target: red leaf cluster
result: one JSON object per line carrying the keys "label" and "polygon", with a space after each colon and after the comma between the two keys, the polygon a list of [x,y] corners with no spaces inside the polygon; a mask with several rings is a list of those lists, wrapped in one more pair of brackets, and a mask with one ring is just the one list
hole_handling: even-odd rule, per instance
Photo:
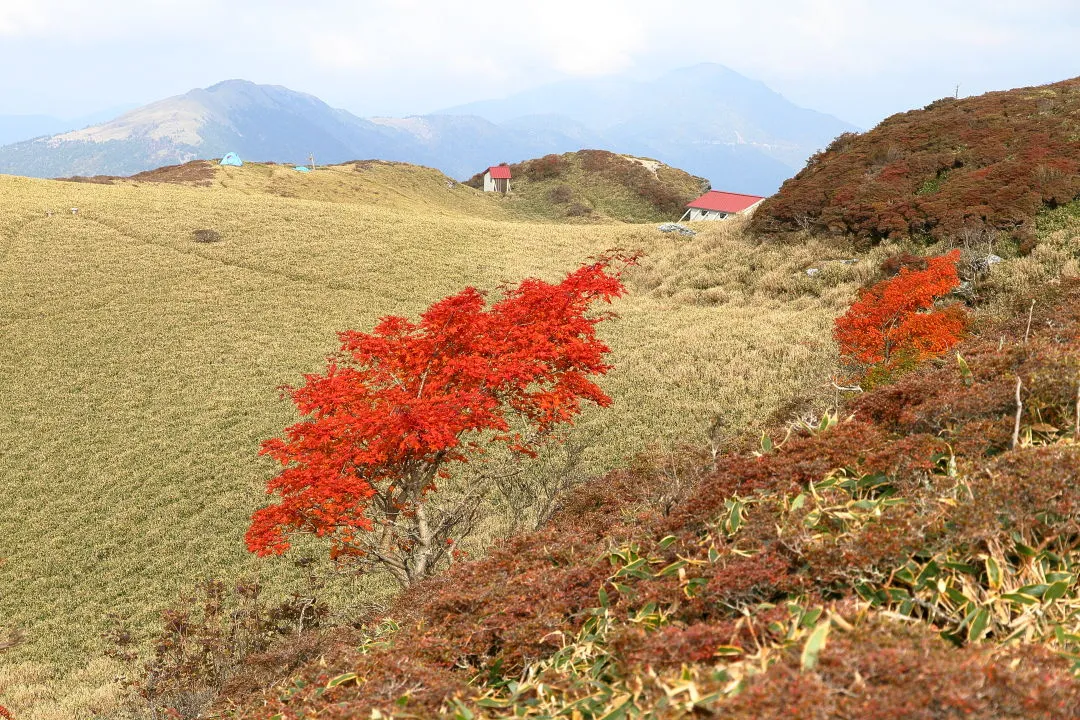
{"label": "red leaf cluster", "polygon": [[596,337],[595,325],[609,315],[589,313],[593,305],[622,295],[624,288],[612,263],[634,262],[633,256],[611,256],[575,270],[556,285],[532,278],[504,291],[502,297],[488,308],[483,293],[471,287],[435,303],[414,322],[399,316],[387,316],[369,333],[350,331],[340,333],[341,353],[329,359],[325,373],[306,375],[304,385],[288,391],[303,419],[285,430],[284,437],[267,440],[261,450],[285,468],[267,483],[267,493],[281,497],[279,502],[256,511],[246,537],[249,550],[262,555],[283,553],[289,546],[289,533],[300,531],[331,539],[336,552],[348,551],[358,534],[371,531],[380,518],[419,512],[420,501],[452,464],[465,462],[487,442],[500,442],[527,454],[555,426],[571,422],[586,401],[607,407],[612,400],[589,378],[606,373],[608,347]]}
{"label": "red leaf cluster", "polygon": [[902,267],[894,278],[884,280],[863,291],[845,314],[836,320],[834,334],[842,355],[861,363],[869,365],[888,362],[898,355],[918,361],[940,354],[959,342],[966,323],[966,314],[958,305],[934,310],[935,300],[948,293],[959,284],[956,266],[961,251],[955,250],[945,255],[927,259],[925,270]]}

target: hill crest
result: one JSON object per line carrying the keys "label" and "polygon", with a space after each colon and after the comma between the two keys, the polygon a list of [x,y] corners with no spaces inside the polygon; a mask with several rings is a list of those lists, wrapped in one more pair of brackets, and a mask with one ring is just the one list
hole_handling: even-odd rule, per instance
{"label": "hill crest", "polygon": [[753,222],[756,230],[768,232],[804,230],[851,235],[872,240],[918,236],[940,239],[968,230],[1002,232],[1019,241],[1034,238],[1035,215],[1044,208],[1054,208],[1080,196],[1080,77],[1044,86],[1022,88],[963,99],[944,98],[921,109],[894,115],[866,133],[841,135],[823,152],[812,157],[805,168],[762,205]]}

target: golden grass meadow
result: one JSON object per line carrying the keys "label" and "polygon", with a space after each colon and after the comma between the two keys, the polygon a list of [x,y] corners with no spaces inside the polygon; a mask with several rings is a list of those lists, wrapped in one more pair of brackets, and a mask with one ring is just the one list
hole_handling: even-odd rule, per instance
{"label": "golden grass meadow", "polygon": [[[283,595],[302,578],[290,559],[258,560],[246,551],[242,539],[252,510],[264,503],[263,484],[275,467],[257,454],[261,440],[278,433],[296,417],[276,389],[320,368],[342,329],[367,329],[386,313],[414,316],[432,302],[469,284],[488,290],[532,275],[553,280],[606,248],[641,248],[646,256],[628,279],[629,294],[615,305],[619,318],[601,325],[615,368],[601,383],[616,401],[610,410],[586,413],[573,432],[587,448],[585,468],[593,473],[628,462],[636,453],[666,453],[684,444],[702,446],[716,417],[728,428],[761,428],[768,417],[800,405],[829,404],[835,356],[830,326],[876,263],[870,257],[847,265],[844,248],[813,240],[796,246],[760,245],[745,236],[739,223],[698,224],[696,238],[662,235],[653,224],[539,222],[502,198],[448,182],[434,170],[384,163],[329,167],[305,175],[277,165],[218,169],[210,187],[155,183],[90,184],[0,176],[0,476],[4,492],[0,510],[0,637],[20,632],[24,641],[2,656],[0,695],[23,718],[107,716],[119,693],[114,667],[100,656],[110,613],[119,616],[144,637],[152,632],[160,610],[203,578],[258,574],[271,595]],[[388,588],[343,574],[333,582],[331,603],[342,614],[384,598]],[[220,242],[198,243],[192,233],[208,228],[220,234]],[[811,266],[823,268],[815,279],[804,273]],[[486,540],[503,530],[494,522]]]}

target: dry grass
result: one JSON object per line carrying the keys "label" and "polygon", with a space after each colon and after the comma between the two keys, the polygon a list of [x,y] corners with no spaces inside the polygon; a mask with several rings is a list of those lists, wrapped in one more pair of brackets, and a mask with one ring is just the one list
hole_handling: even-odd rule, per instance
{"label": "dry grass", "polygon": [[[433,301],[468,284],[488,288],[531,275],[554,279],[593,254],[615,246],[644,248],[649,258],[631,281],[632,293],[616,307],[622,318],[604,327],[617,367],[603,383],[617,402],[613,410],[586,414],[575,431],[588,445],[586,469],[599,472],[641,451],[702,443],[716,415],[730,427],[754,427],[794,399],[825,402],[834,355],[829,326],[864,274],[863,265],[829,264],[817,279],[804,275],[807,264],[844,255],[823,245],[780,248],[753,245],[733,226],[702,226],[696,239],[672,238],[645,224],[562,225],[521,221],[498,199],[461,186],[449,187],[437,172],[375,163],[300,173],[281,167],[220,168],[212,187],[147,184],[94,185],[0,177],[0,329],[0,479],[6,491],[0,517],[0,627],[25,630],[27,642],[7,652],[0,674],[0,698],[24,720],[86,716],[114,696],[109,673],[89,661],[99,652],[107,613],[118,612],[144,633],[154,626],[156,611],[204,576],[260,572],[272,595],[286,592],[301,577],[289,561],[255,561],[243,548],[242,535],[272,466],[256,457],[259,442],[292,421],[292,411],[274,389],[320,367],[340,328],[368,328],[384,313],[414,315]],[[331,600],[341,615],[384,596],[389,588],[345,577],[336,582]],[[221,242],[196,244],[191,233],[204,228],[220,232]]]}

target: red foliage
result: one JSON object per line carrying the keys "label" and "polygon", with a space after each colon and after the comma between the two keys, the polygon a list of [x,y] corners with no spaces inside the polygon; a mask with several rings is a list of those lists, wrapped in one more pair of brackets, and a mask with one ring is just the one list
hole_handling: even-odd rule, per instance
{"label": "red foliage", "polygon": [[0,717],[5,718],[5,720],[14,720],[14,715],[8,710],[4,707],[0,705]]}
{"label": "red foliage", "polygon": [[[256,511],[246,537],[249,550],[262,555],[284,553],[290,532],[310,532],[330,539],[335,557],[343,553],[377,557],[404,584],[431,573],[452,546],[449,540],[469,519],[461,515],[436,520],[425,515],[424,498],[454,463],[464,463],[487,442],[499,442],[528,455],[558,425],[571,422],[585,400],[606,407],[611,400],[589,377],[606,373],[608,347],[595,336],[595,325],[607,315],[588,314],[595,301],[609,302],[624,292],[618,272],[612,271],[613,262],[633,262],[633,257],[608,257],[574,271],[556,285],[533,279],[504,290],[503,297],[488,308],[482,293],[470,287],[431,306],[416,323],[399,316],[385,317],[371,333],[341,332],[341,353],[329,359],[325,373],[306,375],[304,386],[288,390],[303,420],[286,429],[284,437],[265,441],[262,452],[285,466],[268,484],[268,493],[280,496],[281,502]],[[391,531],[402,523],[411,527],[403,536]],[[375,532],[378,543],[364,542],[363,535]]]}
{"label": "red foliage", "polygon": [[943,353],[957,343],[966,324],[966,314],[957,306],[933,310],[935,299],[947,294],[959,284],[956,267],[960,254],[958,249],[948,254],[928,259],[926,269],[917,271],[903,266],[896,277],[882,281],[861,292],[855,303],[835,323],[834,336],[840,346],[841,354],[864,364],[887,363],[899,354],[918,361]]}
{"label": "red foliage", "polygon": [[1024,88],[958,100],[949,98],[924,108],[892,116],[867,133],[842,135],[810,161],[753,215],[752,226],[762,232],[793,232],[802,228],[875,240],[926,234],[936,239],[957,235],[964,227],[989,227],[1022,239],[1033,229],[1035,215],[1045,206],[1054,207],[1080,197],[1080,144],[1076,143],[1074,119],[1080,108],[1080,78],[1035,88]]}

